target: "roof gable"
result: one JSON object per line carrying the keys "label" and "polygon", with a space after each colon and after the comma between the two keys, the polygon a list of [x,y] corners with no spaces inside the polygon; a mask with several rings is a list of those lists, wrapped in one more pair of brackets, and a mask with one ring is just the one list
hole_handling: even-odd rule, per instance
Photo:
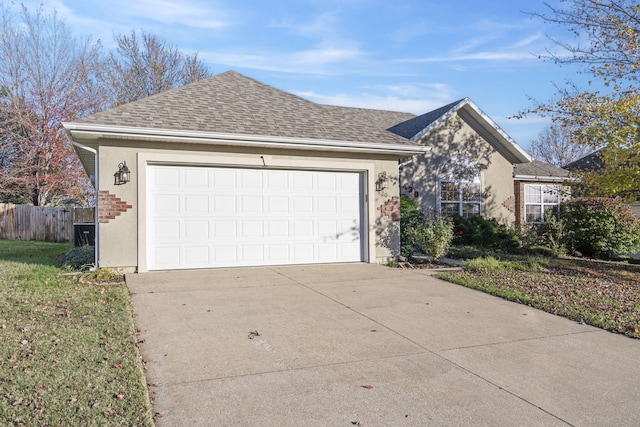
{"label": "roof gable", "polygon": [[470,126],[510,162],[514,164],[530,162],[533,158],[508,135],[487,115],[474,103],[469,98],[465,98],[447,105],[389,128],[390,131],[417,142],[451,117],[456,114]]}

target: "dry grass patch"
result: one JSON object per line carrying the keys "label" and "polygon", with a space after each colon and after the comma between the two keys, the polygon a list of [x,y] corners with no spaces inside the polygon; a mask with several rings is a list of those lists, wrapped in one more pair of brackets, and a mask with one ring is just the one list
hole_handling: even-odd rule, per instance
{"label": "dry grass patch", "polygon": [[[508,268],[514,261],[497,261],[493,260],[472,262],[471,267],[458,272],[441,273],[436,276],[442,279],[489,293],[571,319],[635,338],[640,338],[640,266],[628,264],[569,258],[516,261],[518,268]],[[486,264],[487,268],[478,267]]]}

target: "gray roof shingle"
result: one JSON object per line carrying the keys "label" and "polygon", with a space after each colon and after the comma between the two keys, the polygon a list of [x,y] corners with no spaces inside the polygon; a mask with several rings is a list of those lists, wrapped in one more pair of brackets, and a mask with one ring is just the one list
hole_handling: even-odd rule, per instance
{"label": "gray roof shingle", "polygon": [[414,114],[333,106],[317,104],[273,87],[233,71],[229,71],[209,78],[105,111],[88,116],[75,122],[88,124],[192,131],[331,140],[416,145],[410,141],[386,130],[392,125],[413,118]]}
{"label": "gray roof shingle", "polygon": [[410,139],[425,129],[434,122],[439,119],[456,105],[463,101],[462,99],[416,117],[411,118],[401,123],[398,123],[388,129],[389,131],[405,138]]}
{"label": "gray roof shingle", "polygon": [[514,174],[517,176],[550,177],[564,178],[569,176],[569,171],[566,170],[547,163],[536,160],[533,161],[514,165]]}

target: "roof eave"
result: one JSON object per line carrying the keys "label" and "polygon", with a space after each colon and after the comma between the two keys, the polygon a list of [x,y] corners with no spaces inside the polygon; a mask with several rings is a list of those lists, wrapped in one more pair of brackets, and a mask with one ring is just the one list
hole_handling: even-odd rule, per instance
{"label": "roof eave", "polygon": [[554,182],[558,183],[565,182],[577,182],[580,180],[575,177],[568,177],[570,176],[564,177],[550,176],[528,175],[520,175],[514,174],[513,179],[519,181],[526,181],[549,182]]}
{"label": "roof eave", "polygon": [[514,140],[490,117],[472,101],[468,98],[466,98],[455,108],[462,109],[462,107],[468,106],[469,108],[464,110],[470,112],[470,114],[476,118],[481,118],[488,126],[483,126],[496,140],[501,143],[505,150],[521,163],[525,163],[533,161],[533,157],[530,155]]}
{"label": "roof eave", "polygon": [[73,140],[90,146],[95,144],[102,139],[122,139],[155,142],[174,142],[236,146],[250,146],[268,148],[282,148],[303,150],[349,152],[370,153],[403,156],[418,154],[428,151],[429,147],[415,145],[331,140],[258,135],[223,133],[195,131],[188,131],[156,128],[129,127],[106,125],[99,125],[71,122],[63,123],[64,127]]}

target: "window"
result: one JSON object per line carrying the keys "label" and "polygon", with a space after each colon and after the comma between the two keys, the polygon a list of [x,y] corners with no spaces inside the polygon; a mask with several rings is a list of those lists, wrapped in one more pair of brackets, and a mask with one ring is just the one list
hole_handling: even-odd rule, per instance
{"label": "window", "polygon": [[560,202],[559,189],[559,185],[543,185],[525,184],[525,223],[542,223],[546,222],[545,217],[546,213],[550,211],[556,216],[558,215]]}
{"label": "window", "polygon": [[460,215],[465,217],[478,216],[481,214],[481,194],[480,175],[478,167],[467,159],[452,158],[448,160],[441,166],[439,176],[439,203],[441,215],[446,216]]}

